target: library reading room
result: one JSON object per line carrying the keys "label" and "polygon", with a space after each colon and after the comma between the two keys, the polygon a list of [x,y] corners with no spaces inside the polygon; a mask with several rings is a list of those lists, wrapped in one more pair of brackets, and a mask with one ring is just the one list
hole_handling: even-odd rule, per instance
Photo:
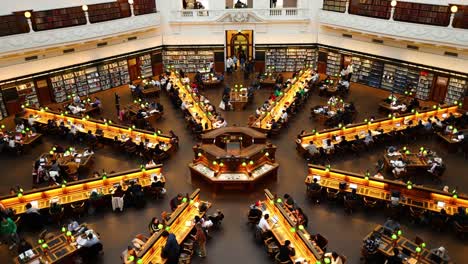
{"label": "library reading room", "polygon": [[468,0],[37,0],[33,1],[3,1],[0,11],[0,230],[0,264],[404,264],[468,264]]}

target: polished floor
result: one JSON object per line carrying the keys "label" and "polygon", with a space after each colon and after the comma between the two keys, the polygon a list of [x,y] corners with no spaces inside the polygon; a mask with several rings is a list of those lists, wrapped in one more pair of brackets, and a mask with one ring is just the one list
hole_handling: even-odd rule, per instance
{"label": "polished floor", "polygon": [[[190,162],[193,157],[192,147],[196,142],[185,126],[181,111],[172,107],[165,93],[161,93],[160,101],[165,107],[165,116],[153,126],[168,132],[171,128],[180,138],[180,149],[165,162],[163,169],[166,176],[168,193],[165,199],[148,203],[144,209],[126,208],[123,213],[112,213],[110,209],[96,215],[83,217],[78,221],[87,223],[100,233],[105,252],[99,263],[120,263],[120,255],[134,235],[139,233],[148,234],[147,225],[152,216],[159,216],[163,210],[169,210],[169,199],[178,193],[186,193],[201,187],[201,197],[213,203],[213,209],[222,209],[226,216],[222,229],[214,234],[207,247],[208,258],[204,259],[194,258],[194,263],[230,264],[243,263],[254,264],[273,263],[263,248],[253,241],[252,231],[246,224],[246,216],[248,205],[259,199],[263,199],[263,189],[267,188],[281,195],[285,193],[290,193],[309,217],[309,233],[322,233],[329,241],[329,249],[347,256],[349,263],[359,263],[361,239],[377,225],[385,221],[384,211],[367,211],[361,210],[351,215],[344,214],[343,207],[325,204],[313,205],[306,200],[304,180],[307,173],[306,161],[296,153],[294,141],[297,134],[304,129],[323,128],[309,119],[311,106],[324,103],[326,98],[319,97],[316,93],[312,95],[303,111],[293,118],[288,128],[282,130],[280,135],[271,141],[278,146],[277,159],[280,165],[279,176],[276,182],[267,181],[250,192],[234,191],[213,193],[211,187],[204,182],[192,181],[186,164]],[[67,144],[59,139],[46,137],[41,145],[36,146],[31,152],[19,157],[11,157],[1,153],[0,166],[2,170],[0,189],[0,194],[6,194],[11,186],[18,184],[27,189],[32,185],[31,172],[33,160],[55,143]],[[462,192],[468,189],[467,171],[468,162],[457,154],[447,153],[442,144],[435,139],[419,140],[410,144],[429,146],[436,150],[443,157],[448,169],[441,184],[435,184],[430,179],[416,178],[414,182],[439,188],[445,185],[456,186]],[[403,220],[402,227],[407,237],[412,238],[417,235],[423,238],[430,247],[445,246],[455,263],[466,263],[466,251],[468,243],[459,239],[450,231],[440,232],[434,231],[426,226],[418,226]],[[377,110],[377,103],[388,94],[383,91],[352,83],[350,97],[346,100],[355,102],[358,112],[357,121],[370,116],[380,116]],[[369,152],[332,159],[332,167],[361,173],[368,168],[373,168],[375,163],[381,156],[384,146],[379,146]],[[129,158],[123,154],[115,153],[109,148],[104,148],[97,151],[93,170],[119,171],[136,167],[141,163],[135,158]],[[269,95],[271,91],[267,88],[255,92],[254,102],[241,112],[222,112],[229,125],[245,125],[248,117]],[[113,93],[118,92],[122,97],[122,105],[131,102],[131,95],[125,87],[102,92],[99,96],[103,101],[104,110],[103,117],[115,119]],[[10,263],[15,251],[8,251],[7,246],[0,246],[0,263]],[[205,91],[206,96],[217,106],[221,98],[222,88]],[[238,72],[226,79],[227,84],[249,84]],[[30,241],[36,241],[35,234],[22,234]],[[51,231],[58,228],[50,226]]]}

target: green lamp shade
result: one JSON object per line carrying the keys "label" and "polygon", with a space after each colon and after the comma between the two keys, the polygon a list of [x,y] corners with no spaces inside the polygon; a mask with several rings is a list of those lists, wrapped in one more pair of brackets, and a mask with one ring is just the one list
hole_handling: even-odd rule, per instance
{"label": "green lamp shade", "polygon": [[254,161],[250,160],[249,163],[251,165],[255,164],[254,163]]}
{"label": "green lamp shade", "polygon": [[170,229],[170,226],[168,226],[164,229],[167,231],[171,230]]}
{"label": "green lamp shade", "polygon": [[43,249],[49,248],[48,247],[47,243],[43,243],[42,246]]}
{"label": "green lamp shade", "polygon": [[396,234],[392,234],[391,238],[393,239],[391,240],[396,240],[397,239],[397,235]]}
{"label": "green lamp shade", "polygon": [[421,247],[416,247],[416,252],[419,253],[421,252]]}
{"label": "green lamp shade", "polygon": [[217,161],[213,161],[212,163],[213,165],[217,165]]}
{"label": "green lamp shade", "polygon": [[163,225],[162,224],[158,224],[158,229],[162,229],[163,227]]}
{"label": "green lamp shade", "polygon": [[142,259],[138,259],[137,262],[137,264],[142,264],[143,262],[143,260]]}
{"label": "green lamp shade", "polygon": [[290,227],[290,232],[293,233],[294,233],[296,232],[296,228],[292,227],[291,229]]}
{"label": "green lamp shade", "polygon": [[61,232],[66,232],[66,228],[64,227],[62,227],[61,230]]}
{"label": "green lamp shade", "polygon": [[219,164],[222,168],[224,165],[224,163],[222,162]]}
{"label": "green lamp shade", "polygon": [[330,258],[326,257],[325,259],[324,257],[324,263],[326,264],[330,264],[331,262]]}
{"label": "green lamp shade", "polygon": [[269,204],[274,204],[274,201],[272,200],[268,201],[271,203]]}
{"label": "green lamp shade", "polygon": [[398,236],[401,236],[402,235],[402,231],[400,230],[398,230],[397,233]]}
{"label": "green lamp shade", "polygon": [[299,230],[304,230],[304,226],[303,225],[299,225],[298,229],[299,227]]}
{"label": "green lamp shade", "polygon": [[71,236],[72,235],[71,231],[67,231],[66,234],[66,236]]}
{"label": "green lamp shade", "polygon": [[424,241],[422,244],[421,242],[421,247],[424,248],[426,247],[426,243]]}
{"label": "green lamp shade", "polygon": [[201,155],[202,157],[202,153],[201,152],[197,154],[199,158]]}
{"label": "green lamp shade", "polygon": [[246,162],[242,162],[242,166],[246,167],[244,166],[246,166]]}
{"label": "green lamp shade", "polygon": [[128,261],[132,261],[130,262],[134,261],[134,258],[136,258],[132,255],[128,257]]}
{"label": "green lamp shade", "polygon": [[22,193],[18,193],[17,197],[18,196],[20,198],[24,195]]}
{"label": "green lamp shade", "polygon": [[187,202],[187,198],[185,196],[182,200],[182,202],[185,202],[183,203]]}
{"label": "green lamp shade", "polygon": [[280,199],[279,197],[277,200],[277,203],[281,203],[282,201],[281,197]]}

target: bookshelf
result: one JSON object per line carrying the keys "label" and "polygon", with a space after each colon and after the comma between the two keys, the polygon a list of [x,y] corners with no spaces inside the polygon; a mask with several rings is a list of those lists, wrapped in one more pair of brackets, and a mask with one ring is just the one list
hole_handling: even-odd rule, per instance
{"label": "bookshelf", "polygon": [[117,19],[122,18],[121,10],[120,8],[120,4],[117,2],[108,2],[110,3],[105,3],[88,5],[88,11],[89,19],[90,23],[96,23],[104,21],[114,20]]}
{"label": "bookshelf", "polygon": [[97,92],[101,90],[100,76],[99,75],[98,68],[96,67],[92,67],[85,69],[86,78],[88,85],[88,94],[91,94]]}
{"label": "bookshelf", "polygon": [[448,26],[450,19],[450,7],[446,6],[426,4],[415,3],[405,2],[399,1],[396,7],[395,6],[394,19],[396,21],[400,21],[416,23],[433,25],[442,26]]}
{"label": "bookshelf", "polygon": [[174,70],[178,70],[182,69],[185,73],[191,73],[199,71],[201,72],[206,70],[209,66],[210,61],[213,60],[214,62],[214,52],[210,50],[175,50],[171,51],[163,51],[163,63],[165,67],[174,66]]}
{"label": "bookshelf", "polygon": [[[349,13],[357,15],[377,18],[390,19],[390,0],[350,0],[349,7]],[[399,4],[402,2],[398,2],[398,6]]]}
{"label": "bookshelf", "polygon": [[66,94],[69,95],[75,94],[77,92],[76,85],[73,72],[62,74],[65,91]]}
{"label": "bookshelf", "polygon": [[353,72],[354,72],[351,77],[351,82],[358,82],[360,70],[361,68],[362,62],[360,57],[352,56],[352,58],[351,62],[353,66]]}
{"label": "bookshelf", "polygon": [[418,83],[416,91],[416,98],[423,100],[428,100],[430,96],[431,91],[434,78],[434,76],[432,73],[422,72],[420,74]]}
{"label": "bookshelf", "polygon": [[381,88],[392,91],[396,93],[404,94],[405,92],[410,90],[415,91],[417,90],[419,79],[419,72],[415,69],[410,68],[403,65],[384,64],[382,79]]}
{"label": "bookshelf", "polygon": [[459,28],[468,29],[468,5],[457,5],[458,7],[458,12],[454,14],[453,27],[455,28]]}
{"label": "bookshelf", "polygon": [[3,96],[1,92],[0,93],[0,120],[1,120],[8,115],[3,99]]}
{"label": "bookshelf", "polygon": [[88,95],[88,91],[89,87],[87,80],[87,77],[84,70],[74,71],[75,80],[76,90],[79,96],[84,96]]}
{"label": "bookshelf", "polygon": [[29,32],[29,28],[26,19],[23,14],[22,16],[18,16],[13,14],[9,15],[6,15],[0,16],[0,37],[3,36],[18,34],[25,33]]}
{"label": "bookshelf", "polygon": [[152,13],[157,13],[155,0],[134,0],[134,14],[135,16]]}
{"label": "bookshelf", "polygon": [[112,83],[110,78],[109,69],[109,65],[107,64],[103,64],[105,65],[100,65],[98,66],[99,82],[102,89],[102,90],[106,90],[111,88],[112,87]]}
{"label": "bookshelf", "polygon": [[118,61],[118,69],[120,77],[121,84],[119,85],[128,84],[130,81],[130,76],[129,76],[127,60],[126,59],[124,60]]}
{"label": "bookshelf", "polygon": [[326,74],[332,76],[336,76],[340,74],[341,66],[341,54],[329,51],[328,54],[327,59],[327,63]]}
{"label": "bookshelf", "polygon": [[73,7],[67,8],[38,11],[33,12],[31,19],[32,25],[35,31],[40,31],[80,25],[86,25],[86,19],[85,14],[81,6],[77,7]]}
{"label": "bookshelf", "polygon": [[347,0],[324,0],[323,5],[323,10],[338,12],[344,13],[346,10],[346,4]]}
{"label": "bookshelf", "polygon": [[306,65],[312,64],[314,69],[316,66],[317,50],[310,48],[270,48],[265,53],[266,58],[265,63],[266,68],[270,67],[275,67],[275,72],[288,72],[297,71],[302,69],[306,67]]}
{"label": "bookshelf", "polygon": [[455,77],[451,77],[449,81],[447,92],[447,94],[445,98],[445,103],[453,103],[454,101],[458,101],[463,100],[465,95],[468,88],[466,79],[457,78]]}
{"label": "bookshelf", "polygon": [[34,82],[31,80],[32,81],[27,81],[27,82],[16,85],[16,89],[20,100],[22,102],[28,103],[32,106],[39,106],[39,102]]}
{"label": "bookshelf", "polygon": [[54,97],[55,102],[59,103],[65,101],[67,98],[64,86],[64,83],[62,75],[57,75],[52,77],[51,76],[50,80]]}
{"label": "bookshelf", "polygon": [[141,56],[139,58],[140,76],[144,78],[152,77],[153,75],[152,68],[151,55],[149,54]]}
{"label": "bookshelf", "polygon": [[[97,70],[96,72],[95,67],[89,69],[90,75],[95,76],[91,78],[93,78],[96,83],[99,78],[99,89],[104,90],[111,89],[109,88],[120,86],[126,84],[130,82],[129,74],[128,71],[127,60],[122,60],[120,61],[116,61],[104,64],[98,66]],[[98,86],[93,89],[98,89]]]}
{"label": "bookshelf", "polygon": [[[354,73],[351,81],[360,83],[377,88],[390,89],[388,85],[393,85],[393,80],[396,75],[396,72],[386,72],[386,84],[381,88],[382,79],[384,75],[384,66],[383,62],[369,59],[365,58],[353,57],[352,60],[354,67]],[[394,69],[388,66],[389,71]]]}

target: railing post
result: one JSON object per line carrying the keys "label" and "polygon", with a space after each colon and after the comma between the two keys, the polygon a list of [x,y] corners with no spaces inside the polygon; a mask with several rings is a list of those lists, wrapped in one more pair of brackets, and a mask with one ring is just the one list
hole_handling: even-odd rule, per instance
{"label": "railing post", "polygon": [[452,5],[450,9],[451,13],[450,17],[449,28],[453,28],[453,23],[454,17],[458,10],[458,7],[456,5]]}
{"label": "railing post", "polygon": [[34,32],[34,30],[32,24],[31,17],[32,15],[30,11],[26,11],[25,13],[24,11],[24,15],[27,20],[28,25],[30,30],[30,33]]}
{"label": "railing post", "polygon": [[88,11],[88,7],[87,5],[83,5],[82,8],[83,12],[84,11],[86,19],[86,24],[90,24]]}
{"label": "railing post", "polygon": [[348,14],[349,12],[349,8],[350,0],[347,0],[345,6],[345,13]]}
{"label": "railing post", "polygon": [[396,0],[392,0],[390,4],[391,6],[390,21],[393,21],[394,20],[393,16],[394,17],[395,6],[397,5],[397,1]]}
{"label": "railing post", "polygon": [[128,0],[128,2],[130,6],[130,16],[134,16],[134,8],[133,3],[134,5],[134,0]]}

